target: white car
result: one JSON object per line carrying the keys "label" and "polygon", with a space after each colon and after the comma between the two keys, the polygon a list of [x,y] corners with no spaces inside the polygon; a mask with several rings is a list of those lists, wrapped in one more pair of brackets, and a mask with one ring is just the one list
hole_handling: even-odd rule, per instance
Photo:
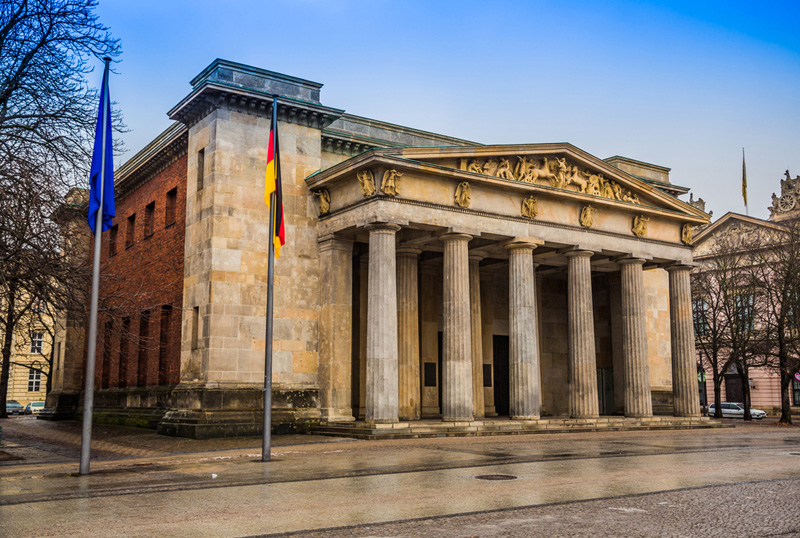
{"label": "white car", "polygon": [[25,408],[25,414],[39,414],[45,407],[45,401],[33,401],[29,402]]}
{"label": "white car", "polygon": [[[721,409],[723,418],[744,418],[744,413],[745,409],[742,404],[738,403],[723,402],[721,405]],[[752,408],[749,410],[753,419],[762,419],[767,416],[764,411]],[[715,413],[715,404],[712,403],[708,409],[708,416],[713,417]]]}

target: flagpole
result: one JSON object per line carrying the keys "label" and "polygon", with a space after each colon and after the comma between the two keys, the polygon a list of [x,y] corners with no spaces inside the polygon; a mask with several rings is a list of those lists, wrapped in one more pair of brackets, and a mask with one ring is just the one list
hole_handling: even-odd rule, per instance
{"label": "flagpole", "polygon": [[[100,263],[104,206],[104,195],[106,164],[107,120],[103,117],[102,124],[102,150],[100,175],[99,206],[96,213],[95,224],[92,281],[87,359],[85,374],[85,385],[79,475],[85,475],[89,473],[92,425],[95,366],[97,338],[97,329]],[[104,58],[104,86],[102,90],[104,101],[101,105],[104,115],[108,110],[108,79],[110,58]]]}
{"label": "flagpole", "polygon": [[274,157],[276,168],[276,187],[270,195],[269,237],[268,258],[268,280],[266,314],[266,333],[263,406],[262,462],[268,462],[271,458],[272,373],[273,331],[273,306],[274,284],[274,249],[277,184],[280,180],[279,138],[277,128],[277,96],[273,96],[273,102],[271,124],[271,128],[274,138]]}
{"label": "flagpole", "polygon": [[[264,408],[263,421],[262,454],[262,462],[270,462],[271,454],[271,419],[272,397],[272,364],[273,330],[274,252],[274,241],[275,193],[270,194],[270,224],[268,266],[267,312],[266,325],[265,366],[263,404]],[[275,137],[277,140],[277,132]]]}

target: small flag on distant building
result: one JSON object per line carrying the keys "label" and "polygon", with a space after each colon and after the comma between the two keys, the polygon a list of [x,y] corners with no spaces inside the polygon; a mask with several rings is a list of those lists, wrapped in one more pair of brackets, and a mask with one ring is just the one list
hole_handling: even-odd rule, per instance
{"label": "small flag on distant building", "polygon": [[742,194],[744,202],[745,207],[747,210],[747,180],[746,176],[745,153],[743,147],[743,160],[742,167],[743,165],[742,174]]}
{"label": "small flag on distant building", "polygon": [[90,192],[88,222],[93,233],[95,233],[96,214],[101,205],[101,179],[103,183],[102,196],[102,226],[101,233],[111,228],[115,212],[112,129],[108,80],[109,70],[106,62],[100,95],[100,99],[90,176]]}
{"label": "small flag on distant building", "polygon": [[268,150],[268,159],[266,172],[265,191],[265,201],[268,207],[270,206],[270,197],[273,192],[275,193],[275,202],[274,219],[270,226],[271,230],[271,238],[274,244],[276,258],[280,258],[281,246],[285,244],[285,237],[284,218],[282,202],[282,191],[280,175],[279,150],[277,124],[277,98],[274,98],[273,103],[271,126],[269,137]]}

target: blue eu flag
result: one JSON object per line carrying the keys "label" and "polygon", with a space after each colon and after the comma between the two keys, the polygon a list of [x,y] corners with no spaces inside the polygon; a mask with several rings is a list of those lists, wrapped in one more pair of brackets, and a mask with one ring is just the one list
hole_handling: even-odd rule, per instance
{"label": "blue eu flag", "polygon": [[[113,150],[110,105],[110,100],[108,87],[109,64],[107,60],[105,67],[101,91],[90,177],[90,193],[88,223],[93,233],[95,233],[96,214],[102,205],[102,232],[111,228],[115,212],[113,164]],[[101,180],[103,185],[103,192],[101,196]]]}

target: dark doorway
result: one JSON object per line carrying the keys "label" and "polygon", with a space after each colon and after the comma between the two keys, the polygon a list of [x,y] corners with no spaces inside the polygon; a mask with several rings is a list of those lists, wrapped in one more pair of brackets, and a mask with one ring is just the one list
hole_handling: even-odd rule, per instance
{"label": "dark doorway", "polygon": [[509,371],[509,337],[506,335],[493,335],[493,342],[494,385],[494,399],[496,411],[499,416],[509,416],[510,412]]}
{"label": "dark doorway", "polygon": [[437,366],[438,374],[437,378],[438,388],[438,400],[439,412],[443,413],[442,403],[443,391],[443,372],[444,374],[443,365],[443,332],[439,331],[438,334],[438,359]]}
{"label": "dark doorway", "polygon": [[614,393],[613,372],[613,368],[598,368],[597,371],[598,396],[599,404],[599,415],[610,415],[614,414]]}
{"label": "dark doorway", "polygon": [[726,399],[727,402],[743,402],[743,393],[741,380],[738,374],[726,374],[725,377]]}

